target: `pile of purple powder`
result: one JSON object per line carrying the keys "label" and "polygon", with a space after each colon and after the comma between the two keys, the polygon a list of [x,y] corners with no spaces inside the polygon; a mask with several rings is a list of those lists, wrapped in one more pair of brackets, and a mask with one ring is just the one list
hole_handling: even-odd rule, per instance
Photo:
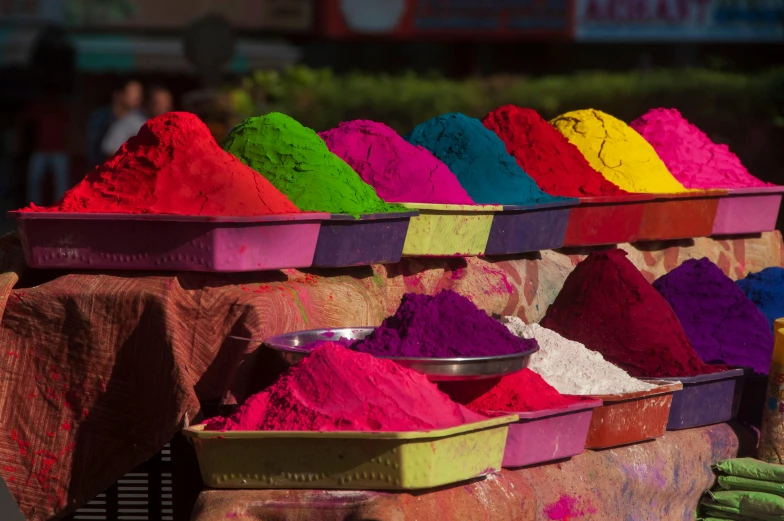
{"label": "pile of purple powder", "polygon": [[759,374],[767,374],[773,349],[773,336],[765,316],[734,282],[716,265],[706,258],[698,260],[691,259],[655,281],[654,286],[674,310],[699,357],[705,362],[751,367]]}
{"label": "pile of purple powder", "polygon": [[450,290],[444,290],[434,296],[409,293],[404,295],[395,314],[389,317],[370,335],[352,346],[356,350],[378,356],[438,358],[467,357],[481,357],[513,354],[539,348],[535,340],[519,338],[509,332],[507,328],[478,308],[469,299]]}

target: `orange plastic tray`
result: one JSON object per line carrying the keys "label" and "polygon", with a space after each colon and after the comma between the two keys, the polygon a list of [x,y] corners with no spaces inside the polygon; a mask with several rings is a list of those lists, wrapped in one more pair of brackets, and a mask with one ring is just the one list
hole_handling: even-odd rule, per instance
{"label": "orange plastic tray", "polygon": [[647,391],[609,395],[597,395],[593,397],[603,400],[603,405],[594,409],[586,443],[587,449],[601,449],[631,444],[659,437],[665,434],[674,391],[682,390],[683,384],[664,381],[649,380],[648,382],[658,386]]}
{"label": "orange plastic tray", "polygon": [[711,236],[713,229],[714,223],[721,197],[727,194],[727,190],[705,190],[705,191],[681,193],[677,194],[656,194],[656,200],[645,203],[642,219],[637,238],[638,241],[649,241],[668,240]]}

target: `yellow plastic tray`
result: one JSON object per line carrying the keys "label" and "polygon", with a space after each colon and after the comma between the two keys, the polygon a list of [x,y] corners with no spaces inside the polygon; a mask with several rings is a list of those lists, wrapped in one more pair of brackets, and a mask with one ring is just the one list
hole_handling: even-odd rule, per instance
{"label": "yellow plastic tray", "polygon": [[437,204],[403,203],[406,208],[418,210],[420,215],[411,218],[403,250],[403,256],[474,256],[483,254],[487,245],[494,214],[503,210],[502,205],[459,205]]}
{"label": "yellow plastic tray", "polygon": [[193,441],[205,485],[215,488],[235,488],[258,489],[274,488],[407,490],[435,487],[474,478],[500,469],[505,447],[508,425],[518,420],[518,415],[509,415],[447,429],[424,432],[368,432],[346,431],[317,432],[305,431],[204,431],[202,425],[185,428],[182,433]]}

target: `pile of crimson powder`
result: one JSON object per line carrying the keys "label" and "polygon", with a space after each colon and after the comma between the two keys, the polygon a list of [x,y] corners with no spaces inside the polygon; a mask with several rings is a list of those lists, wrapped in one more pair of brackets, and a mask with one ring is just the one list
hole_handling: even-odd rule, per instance
{"label": "pile of crimson powder", "polygon": [[369,355],[349,350],[337,344],[325,343],[301,361],[290,368],[267,389],[250,397],[231,416],[213,418],[205,422],[205,429],[213,431],[256,430],[312,431],[410,431],[449,428],[486,419],[452,401],[423,375],[389,360],[378,359]]}
{"label": "pile of crimson powder", "polygon": [[450,290],[444,290],[434,296],[411,293],[405,294],[395,314],[389,317],[370,335],[352,345],[353,349],[378,356],[436,358],[469,357],[484,357],[514,354],[537,349],[538,345],[534,339],[519,338],[465,297]]}
{"label": "pile of crimson powder", "polygon": [[478,413],[503,412],[527,412],[562,408],[573,404],[592,400],[592,397],[564,395],[560,393],[535,372],[526,368],[521,371],[499,378],[462,382],[441,382],[438,387],[456,402],[464,405],[469,409]]}
{"label": "pile of crimson powder", "polygon": [[89,213],[164,214],[218,216],[247,216],[301,212],[298,208],[269,182],[230,154],[222,150],[205,124],[194,113],[174,112],[158,116],[145,123],[136,136],[129,139],[114,156],[92,171],[77,185],[66,193],[62,201],[52,207],[44,208],[31,205],[28,211],[45,211]]}
{"label": "pile of crimson powder", "polygon": [[627,258],[625,250],[613,249],[603,252],[593,253],[580,263],[566,279],[562,289],[542,320],[541,325],[602,354],[609,361],[636,377],[687,377],[727,370],[724,365],[709,365],[700,360],[672,308]]}
{"label": "pile of crimson powder", "polygon": [[507,105],[489,112],[482,121],[483,125],[497,134],[505,145],[508,153],[514,157],[521,168],[534,179],[539,188],[552,195],[573,197],[625,195],[629,193],[604,178],[601,173],[593,169],[578,148],[533,109]]}
{"label": "pile of crimson powder", "polygon": [[773,349],[773,336],[765,316],[734,282],[723,273],[721,269],[707,258],[697,260],[692,258],[656,280],[653,285],[672,307],[679,319],[693,347],[702,360],[709,363],[722,363],[753,368],[757,374],[767,374]]}

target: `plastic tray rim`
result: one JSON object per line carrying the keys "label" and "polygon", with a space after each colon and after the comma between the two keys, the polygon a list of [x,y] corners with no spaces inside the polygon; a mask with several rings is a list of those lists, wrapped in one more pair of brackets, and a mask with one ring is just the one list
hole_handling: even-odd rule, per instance
{"label": "plastic tray rim", "polygon": [[427,431],[249,431],[245,430],[225,431],[204,431],[204,424],[200,424],[183,428],[183,435],[190,438],[207,439],[254,439],[277,438],[336,439],[400,440],[430,439],[448,437],[465,433],[503,426],[516,422],[519,418],[517,414],[505,413],[505,415],[476,422],[471,422],[452,427]]}
{"label": "plastic tray rim", "polygon": [[264,223],[306,221],[322,221],[329,220],[331,214],[322,212],[309,212],[276,214],[252,216],[215,216],[163,214],[99,213],[75,212],[26,212],[18,210],[14,210],[7,213],[9,217],[19,220],[69,220],[92,221],[149,221],[199,223]]}
{"label": "plastic tray rim", "polygon": [[694,384],[729,379],[744,376],[745,372],[743,368],[732,369],[690,377],[657,377],[657,380],[669,382],[680,382],[684,384]]}
{"label": "plastic tray rim", "polygon": [[[539,410],[540,411],[522,411],[511,413],[517,415],[520,420],[528,420],[541,419],[553,416],[584,411],[602,406],[604,402],[600,399],[593,399],[592,399],[567,405],[563,407]],[[508,411],[482,411],[483,414],[501,415],[510,414]]]}
{"label": "plastic tray rim", "polygon": [[674,382],[661,380],[657,379],[641,380],[647,383],[657,386],[652,389],[645,391],[637,391],[626,393],[622,393],[602,395],[591,395],[589,396],[602,400],[606,406],[611,402],[618,402],[664,394],[668,394],[683,389],[683,384],[678,381]]}
{"label": "plastic tray rim", "polygon": [[450,204],[428,203],[415,203],[396,203],[413,210],[438,211],[443,211],[444,213],[459,212],[475,212],[479,213],[490,212],[498,212],[503,211],[503,205],[497,204],[476,204],[472,205],[464,204]]}
{"label": "plastic tray rim", "polygon": [[345,221],[352,222],[375,221],[409,219],[419,215],[419,211],[399,211],[397,212],[382,212],[367,214],[359,214],[358,218],[350,214],[332,213],[327,215],[326,221]]}

